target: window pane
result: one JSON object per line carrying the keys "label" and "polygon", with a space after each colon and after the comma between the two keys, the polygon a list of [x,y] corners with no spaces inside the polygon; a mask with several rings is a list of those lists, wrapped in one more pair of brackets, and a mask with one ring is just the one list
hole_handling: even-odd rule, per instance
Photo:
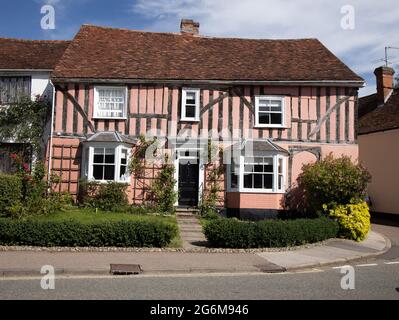
{"label": "window pane", "polygon": [[252,174],[246,174],[248,175],[244,175],[244,188],[252,188]]}
{"label": "window pane", "polygon": [[114,180],[115,165],[107,165],[105,166],[104,167],[104,180]]}
{"label": "window pane", "polygon": [[103,180],[103,166],[101,165],[93,165],[93,175],[94,179],[99,180]]}
{"label": "window pane", "polygon": [[113,154],[106,154],[105,157],[105,163],[114,163],[115,157]]}
{"label": "window pane", "polygon": [[195,106],[190,106],[186,105],[186,114],[185,116],[189,118],[194,118],[195,116],[195,108],[196,110]]}
{"label": "window pane", "polygon": [[276,111],[281,112],[281,106],[272,106],[271,109],[271,111]]}
{"label": "window pane", "polygon": [[104,152],[104,148],[94,148],[94,154],[103,154]]}
{"label": "window pane", "polygon": [[269,106],[259,106],[259,111],[264,112],[270,112],[270,110],[271,110]]}
{"label": "window pane", "polygon": [[126,172],[126,166],[121,165],[120,168],[120,178],[124,176]]}
{"label": "window pane", "polygon": [[123,149],[121,155],[121,164],[126,165],[127,163],[127,150]]}
{"label": "window pane", "polygon": [[194,92],[186,92],[186,104],[196,104],[196,93]]}
{"label": "window pane", "polygon": [[254,172],[259,172],[259,173],[263,172],[263,166],[261,165],[255,165],[254,168]]}
{"label": "window pane", "polygon": [[284,176],[280,175],[278,177],[278,189],[281,190],[282,188],[283,181],[283,177]]}
{"label": "window pane", "polygon": [[259,113],[259,123],[262,124],[270,124],[270,115],[265,113]]}
{"label": "window pane", "polygon": [[258,189],[262,189],[262,175],[260,174],[254,174],[254,188]]}
{"label": "window pane", "polygon": [[253,172],[253,165],[244,165],[244,172],[250,172],[248,173]]}
{"label": "window pane", "polygon": [[282,160],[280,157],[278,160],[278,173],[281,174],[282,172]]}
{"label": "window pane", "polygon": [[263,180],[264,186],[263,184],[264,189],[272,189],[273,187],[273,175],[271,174],[264,174],[263,176],[264,182]]}
{"label": "window pane", "polygon": [[274,106],[281,106],[281,100],[270,100],[269,103],[269,105]]}
{"label": "window pane", "polygon": [[269,172],[273,173],[273,165],[272,164],[270,165],[264,165],[264,172]]}
{"label": "window pane", "polygon": [[231,188],[237,188],[238,186],[238,175],[234,174],[232,174],[231,177]]}
{"label": "window pane", "polygon": [[270,114],[271,118],[271,124],[281,124],[282,122],[282,115],[279,113],[272,113]]}
{"label": "window pane", "polygon": [[102,154],[94,154],[94,157],[93,162],[96,163],[103,163],[104,161],[104,155]]}

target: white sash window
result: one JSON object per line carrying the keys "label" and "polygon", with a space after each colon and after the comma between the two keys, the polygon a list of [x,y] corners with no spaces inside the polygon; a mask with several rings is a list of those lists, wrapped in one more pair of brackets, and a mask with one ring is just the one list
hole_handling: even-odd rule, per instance
{"label": "white sash window", "polygon": [[255,123],[257,127],[284,127],[284,96],[257,96],[255,100],[255,109],[256,123]]}
{"label": "white sash window", "polygon": [[126,107],[127,87],[109,87],[99,86],[95,87],[94,96],[94,109],[93,116],[94,118],[113,119],[124,119],[126,116]]}

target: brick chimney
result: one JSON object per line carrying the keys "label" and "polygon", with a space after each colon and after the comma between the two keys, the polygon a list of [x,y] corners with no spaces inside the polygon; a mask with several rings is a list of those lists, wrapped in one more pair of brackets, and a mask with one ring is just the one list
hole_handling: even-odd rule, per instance
{"label": "brick chimney", "polygon": [[197,22],[192,21],[194,20],[188,19],[182,19],[181,21],[180,28],[180,32],[183,34],[199,35],[199,30],[200,24]]}
{"label": "brick chimney", "polygon": [[376,77],[377,89],[377,97],[378,101],[382,104],[385,103],[387,98],[390,94],[394,86],[393,85],[393,76],[395,72],[392,68],[384,66],[382,66],[375,69],[374,73]]}

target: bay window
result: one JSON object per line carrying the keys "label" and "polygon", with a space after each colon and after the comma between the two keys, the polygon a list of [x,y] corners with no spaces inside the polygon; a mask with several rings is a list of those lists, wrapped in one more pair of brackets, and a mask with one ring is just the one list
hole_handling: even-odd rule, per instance
{"label": "bay window", "polygon": [[106,145],[96,145],[88,146],[86,150],[87,168],[87,176],[88,180],[103,182],[111,181],[122,182],[129,182],[130,176],[128,172],[128,160],[130,156],[130,148],[124,145],[115,145],[110,143]]}
{"label": "bay window", "polygon": [[93,118],[108,119],[124,119],[126,116],[126,107],[127,87],[114,87],[96,86],[94,92],[94,103]]}
{"label": "bay window", "polygon": [[240,156],[240,165],[236,165],[233,163],[228,166],[228,188],[230,191],[249,192],[265,192],[276,193],[285,191],[285,187],[284,183],[285,177],[285,157],[280,154],[274,154],[270,153],[264,154],[260,153],[253,156]]}

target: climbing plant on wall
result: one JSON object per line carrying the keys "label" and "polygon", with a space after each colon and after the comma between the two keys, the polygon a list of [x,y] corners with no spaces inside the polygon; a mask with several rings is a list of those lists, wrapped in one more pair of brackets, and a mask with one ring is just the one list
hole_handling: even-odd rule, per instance
{"label": "climbing plant on wall", "polygon": [[0,140],[6,141],[11,140],[18,143],[32,143],[34,154],[39,155],[42,150],[43,138],[45,134],[45,127],[51,116],[51,106],[49,102],[38,97],[34,100],[32,100],[28,97],[23,97],[17,102],[11,105],[0,108]]}

